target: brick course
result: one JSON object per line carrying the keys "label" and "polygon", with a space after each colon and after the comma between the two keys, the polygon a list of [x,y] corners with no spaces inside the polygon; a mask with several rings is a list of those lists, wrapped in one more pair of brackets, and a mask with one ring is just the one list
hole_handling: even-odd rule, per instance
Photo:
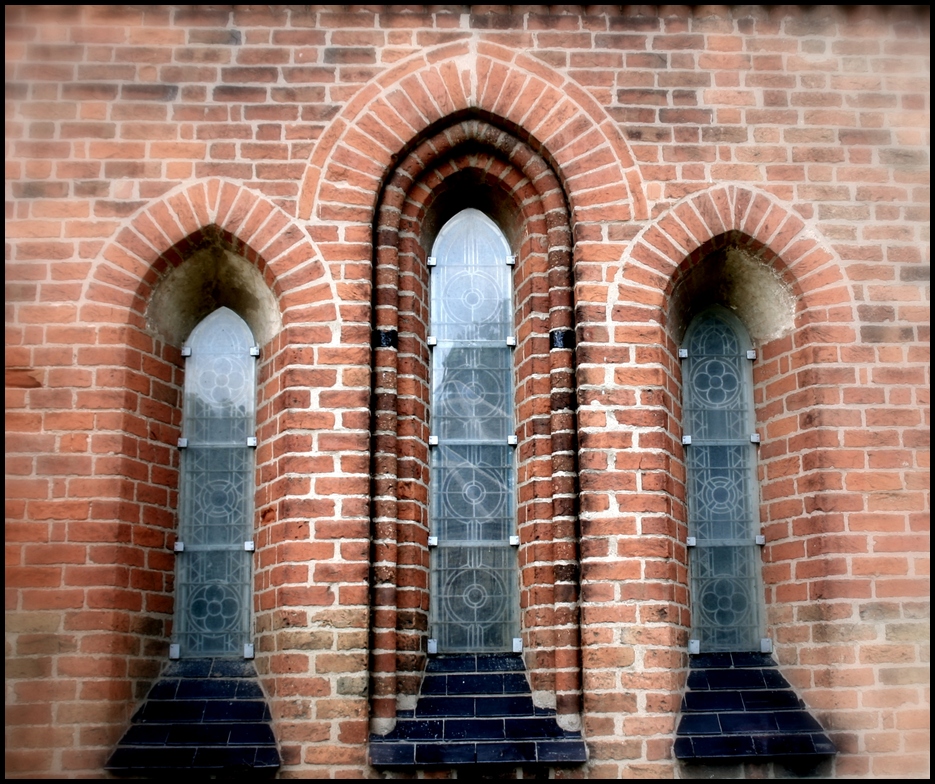
{"label": "brick course", "polygon": [[[183,364],[179,346],[153,330],[148,306],[171,272],[211,242],[247,261],[267,285],[283,326],[263,347],[259,366],[254,621],[257,658],[287,776],[367,776],[368,719],[391,719],[419,687],[427,606],[427,315],[424,223],[447,188],[467,172],[507,198],[516,214],[517,398],[523,630],[533,689],[570,722],[580,720],[591,758],[581,776],[684,776],[671,748],[686,676],[690,613],[678,347],[690,293],[716,258],[742,251],[792,302],[785,327],[756,338],[755,393],[767,627],[782,669],[839,747],[829,776],[928,775],[929,312],[928,307],[928,9],[861,7],[438,6],[28,7],[7,8],[6,257],[6,769],[9,776],[96,777],[167,657],[172,617]],[[399,330],[399,349],[370,348],[373,327]],[[575,350],[548,351],[548,331],[575,330]],[[782,769],[750,767],[749,775],[782,775]]]}

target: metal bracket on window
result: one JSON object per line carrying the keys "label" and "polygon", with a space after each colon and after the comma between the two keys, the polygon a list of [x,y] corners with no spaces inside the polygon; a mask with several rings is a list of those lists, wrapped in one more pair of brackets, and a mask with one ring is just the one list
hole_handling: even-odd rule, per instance
{"label": "metal bracket on window", "polygon": [[186,438],[179,438],[177,442],[177,444],[178,448],[183,449],[188,447],[188,439]]}
{"label": "metal bracket on window", "polygon": [[257,437],[254,436],[246,438],[246,445],[249,447],[257,447],[258,443]]}
{"label": "metal bracket on window", "polygon": [[696,537],[690,536],[686,538],[686,546],[689,547],[694,547],[697,545],[697,541]]}
{"label": "metal bracket on window", "polygon": [[427,259],[427,265],[428,267],[432,267],[436,266],[437,262],[437,260],[435,256],[428,256]]}
{"label": "metal bracket on window", "polygon": [[519,535],[509,535],[509,542],[510,546],[519,546],[520,542],[520,538]]}
{"label": "metal bracket on window", "polygon": [[507,441],[508,445],[514,446],[518,444],[518,437],[515,435],[510,435],[507,437]]}
{"label": "metal bracket on window", "polygon": [[244,541],[243,546],[245,551],[251,552],[255,552],[255,541]]}
{"label": "metal bracket on window", "polygon": [[429,436],[428,440],[429,446],[437,446],[439,442],[438,436]]}
{"label": "metal bracket on window", "polygon": [[176,660],[180,659],[180,644],[169,644],[169,660]]}
{"label": "metal bracket on window", "polygon": [[755,360],[757,357],[757,353],[755,349],[751,349],[746,351],[746,358],[749,360]]}
{"label": "metal bracket on window", "polygon": [[522,638],[512,638],[512,653],[523,653],[523,643]]}
{"label": "metal bracket on window", "polygon": [[761,442],[761,438],[759,434],[755,433],[750,435],[750,441],[753,443],[757,444]]}
{"label": "metal bracket on window", "polygon": [[181,357],[190,357],[192,354],[192,349],[189,345],[181,348]]}
{"label": "metal bracket on window", "polygon": [[690,435],[683,435],[681,441],[682,445],[690,445],[692,442],[692,436]]}
{"label": "metal bracket on window", "polygon": [[516,264],[517,256],[515,255],[508,255],[506,258],[506,264],[510,266],[514,266]]}
{"label": "metal bracket on window", "polygon": [[688,350],[685,348],[679,348],[678,351],[678,355],[679,359],[683,359],[688,357]]}
{"label": "metal bracket on window", "polygon": [[438,537],[436,536],[429,536],[428,539],[428,546],[431,547],[437,547],[438,545]]}
{"label": "metal bracket on window", "polygon": [[428,336],[427,339],[427,345],[431,347],[436,346],[437,344],[437,337],[433,336]]}
{"label": "metal bracket on window", "polygon": [[508,346],[515,347],[517,343],[516,341],[516,337],[514,336],[508,336],[506,339],[506,345]]}
{"label": "metal bracket on window", "polygon": [[249,353],[250,356],[259,357],[260,355],[260,348],[258,345],[250,346]]}
{"label": "metal bracket on window", "polygon": [[694,639],[689,639],[688,650],[689,654],[693,654],[696,655],[700,653],[700,640]]}
{"label": "metal bracket on window", "polygon": [[769,638],[762,638],[760,642],[760,653],[772,653],[773,649],[772,640]]}
{"label": "metal bracket on window", "polygon": [[243,655],[244,659],[255,659],[255,648],[254,644],[249,644],[244,644],[244,650]]}
{"label": "metal bracket on window", "polygon": [[431,638],[427,640],[427,653],[430,655],[434,655],[438,653],[437,644],[437,639]]}
{"label": "metal bracket on window", "polygon": [[755,536],[755,543],[760,546],[765,546],[766,542],[766,536],[761,534]]}
{"label": "metal bracket on window", "polygon": [[177,541],[174,543],[173,550],[175,552],[184,552],[184,543],[181,541]]}

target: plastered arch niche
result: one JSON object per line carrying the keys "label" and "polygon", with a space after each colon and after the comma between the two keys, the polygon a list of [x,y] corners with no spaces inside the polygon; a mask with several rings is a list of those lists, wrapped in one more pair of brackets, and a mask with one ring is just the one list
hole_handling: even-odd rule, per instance
{"label": "plastered arch niche", "polygon": [[732,244],[724,248],[712,251],[685,274],[673,293],[669,316],[669,329],[676,343],[680,345],[687,328],[694,316],[711,305],[718,304],[730,309],[741,319],[754,342],[761,345],[793,330],[796,305],[794,294],[776,271],[750,250]]}
{"label": "plastered arch niche", "polygon": [[190,254],[184,262],[174,269],[158,283],[147,309],[147,323],[150,330],[173,345],[180,346],[199,322],[220,307],[228,307],[242,317],[248,324],[259,346],[263,346],[282,329],[282,320],[276,300],[257,268],[243,257],[226,247],[220,239],[214,238]]}

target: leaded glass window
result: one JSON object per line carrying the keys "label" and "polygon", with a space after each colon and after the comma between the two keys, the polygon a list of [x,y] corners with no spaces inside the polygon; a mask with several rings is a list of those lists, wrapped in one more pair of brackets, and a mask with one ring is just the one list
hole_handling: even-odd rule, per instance
{"label": "leaded glass window", "polygon": [[755,445],[750,438],[754,431],[751,360],[746,355],[751,343],[741,322],[725,308],[714,307],[694,318],[685,336],[683,432],[691,441],[685,446],[687,478],[689,536],[696,542],[690,553],[692,600],[692,638],[699,641],[701,651],[760,651],[760,552],[755,538],[759,527]]}
{"label": "leaded glass window", "polygon": [[470,209],[460,212],[442,228],[432,249],[436,261],[431,278],[431,332],[433,337],[431,430],[433,437],[430,490],[431,532],[436,545],[432,551],[430,620],[439,652],[509,651],[518,632],[516,555],[509,541],[515,527],[515,456],[509,438],[514,433],[512,356],[508,339],[512,334],[512,289],[509,244],[495,223],[478,210]]}
{"label": "leaded glass window", "polygon": [[180,503],[177,603],[175,638],[182,656],[209,656],[242,655],[247,642],[250,606],[252,553],[246,549],[245,542],[252,541],[254,450],[248,440],[253,438],[255,426],[256,373],[252,334],[246,323],[230,309],[221,308],[202,321],[192,332],[187,347],[191,350],[185,368]]}

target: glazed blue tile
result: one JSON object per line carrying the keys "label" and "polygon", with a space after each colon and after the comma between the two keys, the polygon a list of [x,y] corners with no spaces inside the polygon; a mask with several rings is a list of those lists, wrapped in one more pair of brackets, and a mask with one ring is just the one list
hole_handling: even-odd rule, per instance
{"label": "glazed blue tile", "polygon": [[732,661],[733,667],[755,667],[760,668],[777,667],[776,663],[773,659],[771,654],[754,652],[735,652],[730,654]]}
{"label": "glazed blue tile", "polygon": [[456,743],[444,744],[416,743],[415,760],[416,764],[442,764],[446,765],[471,764],[476,761],[476,743],[466,743],[460,744]]}
{"label": "glazed blue tile", "polygon": [[440,719],[434,719],[432,720],[406,720],[398,721],[393,734],[400,739],[415,740],[437,740],[442,738],[444,734],[444,722]]}
{"label": "glazed blue tile", "polygon": [[504,723],[503,719],[445,719],[444,724],[444,739],[449,740],[505,740]]}
{"label": "glazed blue tile", "polygon": [[242,699],[264,699],[264,694],[257,681],[253,679],[241,679],[237,684],[237,688],[236,697]]}
{"label": "glazed blue tile", "polygon": [[181,681],[177,679],[161,679],[154,685],[147,696],[147,700],[170,700],[175,699],[178,687]]}
{"label": "glazed blue tile", "polygon": [[747,691],[740,692],[746,711],[787,710],[795,710],[801,707],[800,701],[792,690],[778,690],[769,689],[765,690]]}
{"label": "glazed blue tile", "polygon": [[713,713],[700,713],[698,714],[686,714],[682,716],[677,729],[677,735],[708,735],[721,733],[721,726],[719,720],[719,714]]}
{"label": "glazed blue tile", "polygon": [[256,757],[256,747],[226,747],[222,748],[210,747],[198,747],[192,767],[206,769],[229,768],[241,769],[246,768],[252,768]]}
{"label": "glazed blue tile", "polygon": [[789,683],[782,675],[777,668],[764,670],[764,680],[767,688],[772,689],[791,689],[791,685]]}
{"label": "glazed blue tile", "polygon": [[533,707],[531,697],[505,696],[503,697],[480,697],[476,699],[476,716],[493,716],[528,715],[532,713]]}
{"label": "glazed blue tile", "polygon": [[153,701],[145,703],[133,720],[134,722],[147,723],[155,722],[159,723],[174,722],[197,722],[203,719],[206,703],[202,701]]}
{"label": "glazed blue tile", "polygon": [[689,655],[689,665],[691,669],[721,668],[730,668],[732,665],[731,653],[708,653],[704,654]]}
{"label": "glazed blue tile", "polygon": [[127,769],[131,770],[148,769],[179,769],[191,767],[194,760],[196,748],[151,748],[143,749],[118,747],[105,766],[108,769]]}
{"label": "glazed blue tile", "polygon": [[677,737],[675,740],[673,749],[675,757],[679,759],[690,759],[695,757],[692,740],[690,737]]}
{"label": "glazed blue tile", "polygon": [[503,674],[503,690],[505,694],[531,693],[528,681],[524,673],[520,672],[507,672]]}
{"label": "glazed blue tile", "polygon": [[492,694],[499,695],[503,693],[503,676],[495,673],[486,673],[482,674],[452,674],[447,676],[447,694],[452,695],[479,694],[488,695]]}
{"label": "glazed blue tile", "polygon": [[536,742],[537,758],[539,762],[548,763],[578,763],[587,761],[587,752],[584,742],[580,740],[541,740]]}
{"label": "glazed blue tile", "polygon": [[692,738],[693,751],[696,758],[726,758],[748,756],[755,756],[755,750],[752,737],[748,736],[696,736]]}
{"label": "glazed blue tile", "polygon": [[774,713],[761,713],[743,712],[741,713],[725,713],[719,714],[719,720],[724,734],[750,734],[768,732],[775,732],[778,728]]}
{"label": "glazed blue tile", "polygon": [[711,691],[707,692],[687,692],[684,697],[682,710],[696,712],[742,711],[744,707],[740,694],[735,692],[720,692]]}
{"label": "glazed blue tile", "polygon": [[402,765],[413,765],[415,762],[415,744],[386,743],[388,744],[371,744],[370,749],[370,760],[372,765],[377,766]]}
{"label": "glazed blue tile", "polygon": [[281,764],[281,760],[278,751],[275,747],[263,746],[256,749],[256,754],[254,762],[254,768],[278,768]]}
{"label": "glazed blue tile", "polygon": [[531,742],[524,743],[518,742],[509,743],[478,743],[477,748],[476,762],[480,764],[487,763],[513,763],[536,762],[536,744]]}
{"label": "glazed blue tile", "polygon": [[420,695],[443,695],[447,694],[447,685],[448,675],[431,674],[424,677],[420,690]]}
{"label": "glazed blue tile", "polygon": [[777,723],[780,730],[787,732],[821,732],[823,728],[807,711],[790,711],[778,712],[775,714]]}
{"label": "glazed blue tile", "polygon": [[159,746],[164,745],[168,737],[171,725],[159,724],[155,725],[137,724],[131,726],[121,741],[122,744],[127,746],[148,745],[155,745]]}
{"label": "glazed blue tile", "polygon": [[475,715],[475,698],[471,697],[424,697],[419,699],[416,708],[416,717],[463,717]]}
{"label": "glazed blue tile", "polygon": [[706,690],[709,688],[706,670],[690,670],[688,675],[687,686],[689,690]]}
{"label": "glazed blue tile", "polygon": [[222,677],[258,677],[256,670],[252,662],[248,660],[238,659],[240,660],[217,659],[213,660],[209,677],[215,678]]}
{"label": "glazed blue tile", "polygon": [[230,725],[207,724],[200,723],[196,724],[176,724],[171,726],[167,740],[167,745],[198,746],[226,746],[231,732]]}
{"label": "glazed blue tile", "polygon": [[426,672],[432,673],[471,672],[477,671],[477,655],[469,654],[471,655],[455,655],[431,657],[429,658]]}
{"label": "glazed blue tile", "polygon": [[264,701],[242,701],[238,700],[230,701],[217,700],[219,701],[207,701],[203,718],[205,722],[235,721],[240,722],[262,722],[271,720],[268,709]]}
{"label": "glazed blue tile", "polygon": [[765,688],[765,683],[762,672],[756,669],[712,670],[708,669],[707,678],[710,689],[748,689]]}
{"label": "glazed blue tile", "polygon": [[522,658],[519,654],[486,654],[477,656],[477,672],[506,672],[510,671],[521,672],[525,672],[525,667]]}
{"label": "glazed blue tile", "polygon": [[239,683],[237,680],[184,679],[180,682],[176,698],[180,700],[187,699],[229,699],[236,696]]}
{"label": "glazed blue tile", "polygon": [[208,677],[212,667],[212,660],[182,660],[171,662],[161,677],[175,677],[198,678]]}
{"label": "glazed blue tile", "polygon": [[533,739],[564,738],[566,734],[553,718],[530,718],[524,717],[522,718],[505,718],[505,731],[507,739]]}
{"label": "glazed blue tile", "polygon": [[229,745],[254,745],[258,746],[269,745],[275,745],[275,737],[271,728],[268,724],[262,723],[248,723],[242,724],[238,723],[230,726],[230,733],[228,741]]}

